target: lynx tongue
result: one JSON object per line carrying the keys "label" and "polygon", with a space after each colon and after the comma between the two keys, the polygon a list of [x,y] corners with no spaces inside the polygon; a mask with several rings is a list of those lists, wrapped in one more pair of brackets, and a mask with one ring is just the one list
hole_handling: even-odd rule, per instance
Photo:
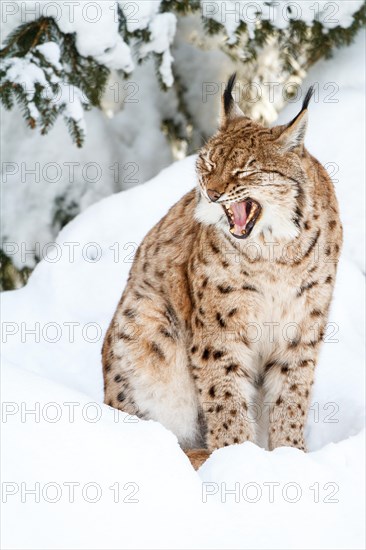
{"label": "lynx tongue", "polygon": [[244,233],[247,221],[247,204],[246,200],[241,202],[231,203],[230,208],[233,214],[232,222],[234,224],[230,231],[234,234],[240,236]]}

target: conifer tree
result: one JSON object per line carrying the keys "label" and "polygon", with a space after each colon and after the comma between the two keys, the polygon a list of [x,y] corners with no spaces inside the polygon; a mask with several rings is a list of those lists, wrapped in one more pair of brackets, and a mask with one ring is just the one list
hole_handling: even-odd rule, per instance
{"label": "conifer tree", "polygon": [[157,76],[163,88],[171,87],[174,81],[170,48],[174,38],[176,19],[185,16],[189,13],[199,12],[206,32],[211,35],[222,33],[226,36],[225,50],[233,58],[247,64],[253,62],[264,45],[270,40],[277,45],[284,71],[290,74],[293,69],[292,59],[296,59],[306,69],[320,59],[330,57],[334,48],[348,45],[366,21],[365,2],[357,0],[346,3],[350,5],[345,13],[334,11],[335,3],[328,3],[321,9],[319,3],[289,2],[241,2],[194,0],[164,0],[152,2],[114,2],[115,25],[119,35],[119,43],[112,46],[115,55],[109,56],[107,50],[104,56],[83,55],[78,46],[78,36],[81,32],[76,25],[73,32],[65,32],[64,25],[58,23],[57,18],[43,16],[22,24],[7,36],[1,54],[2,65],[0,73],[0,97],[6,109],[11,109],[17,101],[30,128],[37,128],[45,135],[59,115],[63,115],[73,140],[78,146],[82,146],[85,130],[82,111],[100,106],[110,70],[115,68],[115,57],[125,57],[124,63],[119,61],[118,69],[130,75],[133,68],[130,58],[134,48],[138,62],[153,54],[157,61]]}

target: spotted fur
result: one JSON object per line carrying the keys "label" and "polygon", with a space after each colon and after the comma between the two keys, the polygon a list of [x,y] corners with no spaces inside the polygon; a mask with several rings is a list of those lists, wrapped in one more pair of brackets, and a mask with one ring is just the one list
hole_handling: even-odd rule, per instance
{"label": "spotted fur", "polygon": [[[326,325],[342,240],[342,229],[332,182],[324,168],[303,146],[310,92],[298,116],[287,125],[269,129],[245,117],[231,98],[232,79],[223,97],[220,130],[199,153],[197,164],[199,186],[184,196],[148,234],[137,251],[127,284],[105,338],[103,349],[103,365],[106,403],[142,418],[157,420],[175,433],[184,449],[202,449],[187,453],[196,465],[217,448],[246,441],[254,441],[272,449],[282,445],[305,449],[304,428],[309,407],[316,364]],[[249,197],[261,204],[261,213],[250,235],[244,239],[238,239],[229,232],[229,224],[222,206],[225,202],[245,200]]]}

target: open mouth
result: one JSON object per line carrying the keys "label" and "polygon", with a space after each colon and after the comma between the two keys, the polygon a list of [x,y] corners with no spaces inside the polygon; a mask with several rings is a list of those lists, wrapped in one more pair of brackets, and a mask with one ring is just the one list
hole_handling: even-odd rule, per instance
{"label": "open mouth", "polygon": [[237,238],[247,238],[250,234],[261,212],[261,207],[259,203],[251,199],[245,201],[232,203],[226,205],[222,205],[229,221],[231,234]]}

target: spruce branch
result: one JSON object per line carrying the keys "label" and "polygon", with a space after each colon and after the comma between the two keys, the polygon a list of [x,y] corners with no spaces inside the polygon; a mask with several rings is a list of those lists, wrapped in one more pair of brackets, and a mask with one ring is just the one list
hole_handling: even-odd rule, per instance
{"label": "spruce branch", "polygon": [[[1,52],[2,66],[0,73],[0,96],[5,109],[11,109],[14,105],[14,99],[20,107],[28,126],[33,129],[38,127],[43,135],[47,134],[59,115],[63,115],[72,138],[78,147],[82,146],[85,136],[85,131],[79,104],[84,111],[93,106],[99,107],[110,70],[90,57],[82,57],[76,48],[74,35],[61,33],[54,19],[41,17],[37,20],[21,25],[9,35]],[[60,54],[57,60],[49,60],[40,46],[50,44],[57,48]],[[77,110],[79,115],[75,116]]]}
{"label": "spruce branch", "polygon": [[[46,134],[60,115],[64,117],[71,136],[78,147],[82,146],[85,136],[85,126],[83,120],[83,112],[93,107],[100,108],[102,98],[110,72],[110,67],[98,58],[82,56],[76,47],[76,34],[62,32],[53,17],[41,17],[36,20],[20,25],[9,34],[0,53],[2,64],[0,71],[0,96],[4,107],[9,110],[18,104],[29,128],[39,128],[42,134]],[[133,48],[138,64],[152,55],[156,61],[156,74],[162,89],[166,90],[172,83],[172,57],[169,49],[174,27],[170,19],[170,31],[165,38],[165,50],[161,48],[159,31],[168,27],[152,25],[158,17],[167,19],[167,12],[179,17],[200,12],[204,30],[209,35],[220,35],[227,38],[226,44],[220,47],[233,61],[245,64],[255,62],[258,54],[270,40],[277,44],[283,71],[290,76],[296,71],[294,62],[305,70],[322,58],[330,57],[334,49],[350,44],[358,32],[366,23],[366,2],[353,15],[352,24],[345,28],[340,25],[328,29],[316,18],[311,24],[302,20],[291,19],[285,28],[279,28],[272,22],[259,14],[254,26],[241,19],[233,35],[229,37],[223,21],[204,13],[201,0],[161,0],[158,14],[152,12],[151,19],[139,27],[130,27],[127,14],[123,10],[124,4],[116,2],[118,18],[118,32],[127,48]],[[52,43],[59,53],[57,58],[48,56],[44,47]]]}

